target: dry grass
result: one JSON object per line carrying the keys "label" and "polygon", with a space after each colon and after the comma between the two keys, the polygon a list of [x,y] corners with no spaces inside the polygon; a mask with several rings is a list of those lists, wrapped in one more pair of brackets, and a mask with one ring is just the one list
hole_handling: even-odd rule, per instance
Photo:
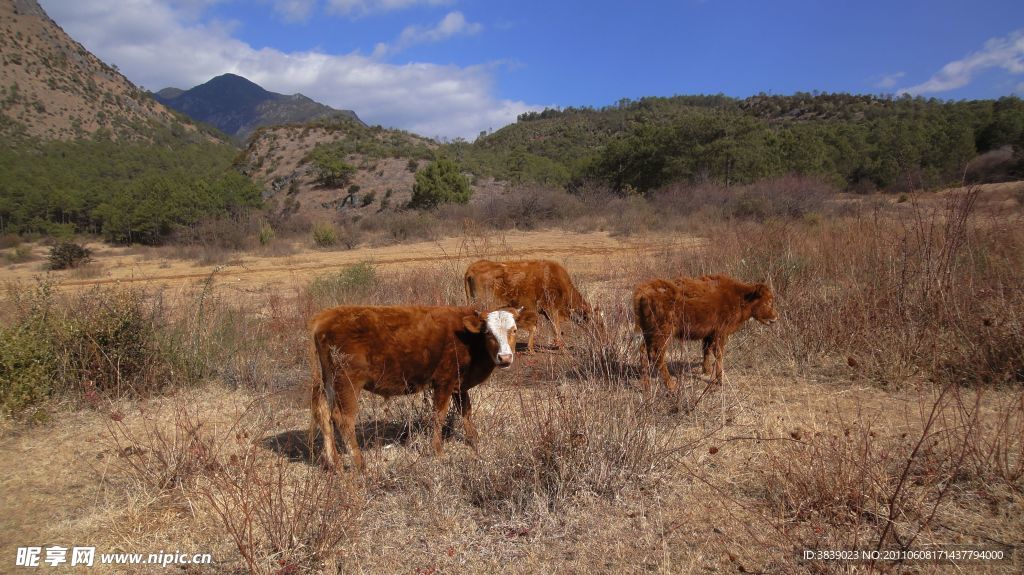
{"label": "dry grass", "polygon": [[[817,221],[687,223],[706,243],[642,245],[568,267],[587,296],[604,310],[608,331],[569,326],[565,353],[546,348],[551,328],[543,327],[538,355],[518,354],[515,366],[472,391],[481,444],[478,452],[463,445],[458,417],[451,418],[443,456],[431,455],[424,397],[364,398],[357,429],[369,463],[365,475],[323,473],[314,462],[320,446],[307,446],[309,365],[305,320],[320,307],[342,303],[462,303],[461,274],[465,259],[495,251],[514,258],[523,248],[483,231],[465,235],[458,249],[404,268],[365,263],[324,271],[302,288],[241,294],[216,281],[165,311],[182,337],[175,353],[191,358],[203,385],[141,400],[102,393],[88,410],[54,411],[62,423],[37,426],[8,422],[0,447],[5,509],[17,510],[0,524],[6,536],[0,554],[35,541],[87,541],[103,548],[149,552],[175,545],[185,551],[213,551],[216,573],[413,572],[819,572],[867,570],[938,572],[942,565],[802,562],[802,549],[918,549],[931,544],[1024,545],[1024,396],[1021,391],[1021,234],[1012,217],[987,215],[969,195],[947,200],[858,211]],[[632,285],[648,277],[725,271],[749,280],[771,278],[782,318],[778,327],[748,326],[731,343],[724,385],[714,386],[698,373],[696,347],[671,348],[668,362],[685,389],[679,396],[644,396],[638,388],[639,345],[627,302]],[[963,568],[1009,573],[1020,566],[974,564]]]}

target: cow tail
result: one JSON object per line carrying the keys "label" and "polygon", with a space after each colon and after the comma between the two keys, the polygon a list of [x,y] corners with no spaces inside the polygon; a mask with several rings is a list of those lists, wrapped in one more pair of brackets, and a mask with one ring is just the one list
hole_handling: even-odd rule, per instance
{"label": "cow tail", "polygon": [[464,284],[467,300],[468,303],[472,303],[476,295],[476,291],[474,279],[472,275],[468,274],[464,278]]}
{"label": "cow tail", "polygon": [[636,329],[642,332],[644,330],[644,326],[649,326],[653,316],[649,300],[646,296],[642,296],[635,299],[634,304],[635,325]]}
{"label": "cow tail", "polygon": [[314,331],[313,342],[310,350],[312,370],[312,383],[310,391],[311,412],[311,419],[308,434],[308,442],[311,458],[314,454],[314,443],[317,431],[321,430],[325,433],[333,433],[333,425],[331,421],[331,413],[335,400],[334,379],[333,368],[329,350],[324,342],[320,341],[318,332]]}

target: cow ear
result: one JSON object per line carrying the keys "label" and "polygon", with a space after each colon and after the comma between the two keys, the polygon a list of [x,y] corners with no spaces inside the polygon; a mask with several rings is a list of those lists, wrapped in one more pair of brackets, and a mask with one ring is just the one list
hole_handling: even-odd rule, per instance
{"label": "cow ear", "polygon": [[463,318],[464,327],[471,333],[480,333],[485,330],[486,322],[479,312],[474,313],[476,314],[465,316]]}
{"label": "cow ear", "polygon": [[754,289],[744,294],[744,299],[749,302],[753,302],[759,300],[763,295],[763,284],[758,284]]}
{"label": "cow ear", "polygon": [[519,306],[521,307],[516,308],[512,313],[514,319],[518,319],[519,317],[522,313],[524,309],[524,306]]}

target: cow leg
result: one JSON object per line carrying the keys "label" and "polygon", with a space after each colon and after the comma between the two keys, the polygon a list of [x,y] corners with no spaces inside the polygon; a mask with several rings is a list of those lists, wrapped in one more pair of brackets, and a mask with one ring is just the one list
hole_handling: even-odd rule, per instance
{"label": "cow leg", "polygon": [[539,320],[538,325],[533,328],[530,333],[527,344],[527,350],[530,355],[535,353],[534,343],[536,334],[539,328]]}
{"label": "cow leg", "polygon": [[454,400],[460,412],[463,421],[465,440],[475,451],[477,446],[478,433],[472,418],[472,410],[471,403],[468,391],[464,390],[460,390],[459,394],[454,396]]}
{"label": "cow leg", "polygon": [[562,340],[561,323],[561,315],[560,311],[556,309],[549,317],[554,333],[554,345],[556,349],[560,349],[564,347],[564,341]]}
{"label": "cow leg", "polygon": [[446,419],[450,404],[453,390],[439,387],[434,389],[433,399],[434,411],[433,433],[432,446],[436,454],[440,455],[442,452],[442,429]]}
{"label": "cow leg", "polygon": [[646,333],[643,335],[644,341],[644,352],[641,357],[642,367],[642,378],[641,382],[642,388],[646,394],[650,394],[650,381],[651,363],[652,355],[651,350],[652,342],[650,337]]}
{"label": "cow leg", "polygon": [[365,465],[361,451],[359,447],[355,430],[355,424],[358,413],[358,401],[359,389],[350,381],[336,381],[337,403],[334,413],[338,425],[352,456],[355,467],[361,471],[365,470]]}
{"label": "cow leg", "polygon": [[715,374],[714,379],[717,383],[721,383],[723,381],[724,371],[724,349],[729,337],[724,335],[716,338],[714,342],[715,362]]}
{"label": "cow leg", "polygon": [[658,368],[667,390],[671,393],[674,393],[677,389],[678,384],[671,375],[667,365],[666,357],[668,347],[671,342],[671,336],[665,336],[664,341],[657,356],[657,362]]}
{"label": "cow leg", "polygon": [[709,336],[703,338],[702,343],[702,349],[703,359],[702,370],[705,375],[711,375],[712,371],[713,347],[714,337],[709,335]]}
{"label": "cow leg", "polygon": [[673,392],[677,389],[677,385],[671,375],[665,358],[668,346],[671,338],[671,334],[667,335],[659,331],[649,335],[645,334],[645,342],[646,352],[644,376],[644,389],[649,391],[650,387],[648,378],[651,364],[655,365],[668,391]]}

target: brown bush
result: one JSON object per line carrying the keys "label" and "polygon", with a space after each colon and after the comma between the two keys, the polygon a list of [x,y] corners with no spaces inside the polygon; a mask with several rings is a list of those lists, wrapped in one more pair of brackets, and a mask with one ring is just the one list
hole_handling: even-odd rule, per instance
{"label": "brown bush", "polygon": [[837,195],[838,191],[831,183],[811,177],[797,176],[785,176],[742,186],[726,187],[715,184],[677,184],[669,186],[652,194],[651,201],[659,215],[677,217],[700,214],[706,217],[762,221],[772,218],[800,219],[811,213],[818,213],[824,210],[826,200]]}
{"label": "brown bush", "polygon": [[262,215],[254,211],[244,211],[239,213],[221,217],[205,219],[191,226],[183,226],[176,229],[169,242],[176,245],[199,246],[209,249],[213,248],[229,251],[233,251],[256,248],[259,244],[260,231],[264,221]]}

